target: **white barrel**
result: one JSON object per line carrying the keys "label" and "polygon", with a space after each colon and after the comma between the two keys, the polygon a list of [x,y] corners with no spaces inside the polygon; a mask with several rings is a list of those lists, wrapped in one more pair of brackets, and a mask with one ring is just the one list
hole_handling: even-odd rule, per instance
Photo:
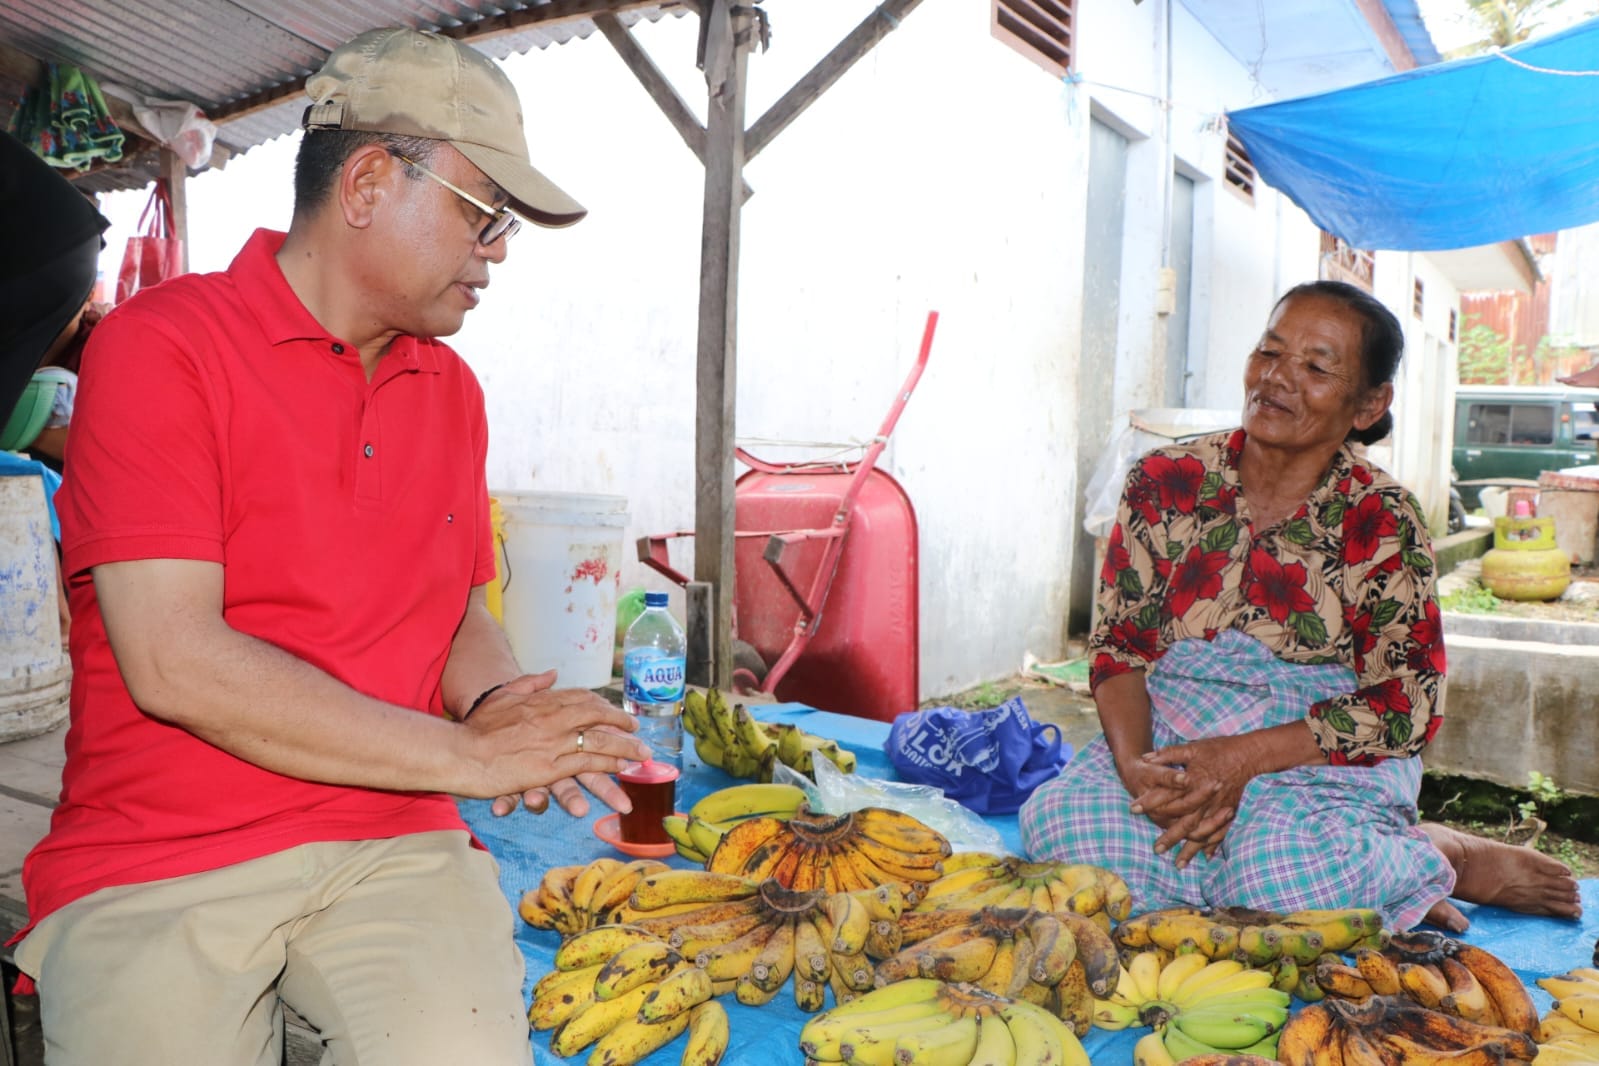
{"label": "white barrel", "polygon": [[30,475],[0,476],[0,743],[43,733],[60,723],[67,715],[71,670],[61,644],[55,547],[41,478]]}
{"label": "white barrel", "polygon": [[503,625],[521,668],[532,673],[556,668],[558,687],[600,688],[612,680],[616,609],[627,518],[625,496],[490,491],[504,512],[504,542]]}

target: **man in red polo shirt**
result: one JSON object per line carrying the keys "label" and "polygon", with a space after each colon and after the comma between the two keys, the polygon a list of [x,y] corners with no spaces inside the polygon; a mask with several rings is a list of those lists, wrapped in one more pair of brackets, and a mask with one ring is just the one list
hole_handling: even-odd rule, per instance
{"label": "man in red polo shirt", "polygon": [[575,815],[588,809],[579,785],[617,809],[627,804],[609,773],[647,754],[627,716],[590,692],[552,689],[553,675],[524,676],[482,598],[494,570],[484,471],[487,439],[482,391],[461,358],[434,338],[457,332],[522,216],[549,227],[577,222],[584,210],[529,164],[515,89],[490,59],[443,36],[384,29],[340,47],[312,79],[289,233],[256,232],[226,273],[181,277],[136,296],[103,321],[86,352],[61,507],[74,622],[72,714],[60,807],[23,871],[33,925],[17,951],[18,965],[37,980],[51,1064],[278,1063],[283,1002],[317,1026],[331,1063],[530,1063],[513,918],[487,854],[473,847],[449,793],[542,809],[551,796]]}

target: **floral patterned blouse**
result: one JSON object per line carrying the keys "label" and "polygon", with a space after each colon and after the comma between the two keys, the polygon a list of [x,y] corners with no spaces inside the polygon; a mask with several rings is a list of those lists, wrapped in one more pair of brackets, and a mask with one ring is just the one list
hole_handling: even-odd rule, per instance
{"label": "floral patterned blouse", "polygon": [[1290,518],[1267,530],[1254,530],[1237,472],[1245,434],[1241,428],[1150,452],[1130,472],[1098,584],[1101,620],[1090,644],[1092,684],[1153,663],[1176,641],[1235,628],[1259,640],[1286,662],[1308,664],[1343,663],[1359,679],[1357,691],[1311,705],[1306,717],[1320,747],[1334,765],[1363,765],[1416,754],[1431,740],[1441,721],[1436,705],[1446,664],[1431,546],[1414,497],[1384,473],[1360,462],[1347,444],[1337,453],[1323,481]]}

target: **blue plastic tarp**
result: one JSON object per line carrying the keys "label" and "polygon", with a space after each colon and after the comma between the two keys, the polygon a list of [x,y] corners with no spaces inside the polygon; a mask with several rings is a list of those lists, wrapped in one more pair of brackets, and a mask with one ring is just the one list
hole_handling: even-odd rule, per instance
{"label": "blue plastic tarp", "polygon": [[[594,836],[593,825],[609,811],[599,806],[584,819],[575,819],[556,809],[539,817],[522,810],[504,818],[493,818],[488,801],[460,801],[460,809],[471,830],[499,861],[501,888],[513,905],[554,866],[589,862],[601,856],[626,859]],[[1599,882],[1583,881],[1584,919],[1580,922],[1531,918],[1495,908],[1461,905],[1473,925],[1466,939],[1498,954],[1527,981],[1588,964],[1599,927]],[[789,987],[775,999],[762,1007],[748,1007],[724,995],[732,1027],[732,1044],[723,1062],[728,1066],[770,1066],[803,1061],[797,1038],[808,1016],[794,1005]],[[793,722],[808,731],[834,738],[857,754],[859,773],[881,779],[897,779],[883,748],[888,724],[819,711],[794,703],[751,708],[761,720]],[[516,938],[528,965],[523,997],[527,998],[536,979],[551,971],[560,936],[553,931],[534,929],[518,918]],[[1095,1029],[1082,1041],[1095,1066],[1124,1066],[1132,1061],[1132,1048],[1145,1029],[1111,1032]],[[720,770],[703,765],[688,749],[677,804],[683,810],[712,791],[737,782]],[[1009,853],[1022,854],[1017,817],[991,815],[984,819],[998,830]],[[675,1066],[681,1058],[685,1037],[679,1037],[644,1060],[644,1066]],[[535,1063],[551,1064],[563,1062],[549,1051],[549,1033],[531,1035]],[[1551,1000],[1541,989],[1530,988],[1542,1012]],[[674,856],[661,860],[682,869],[695,866]]]}
{"label": "blue plastic tarp", "polygon": [[1323,94],[1248,108],[1228,115],[1229,127],[1244,144],[1263,182],[1285,193],[1324,229],[1359,249],[1425,251],[1470,247],[1599,222],[1599,18],[1554,35],[1493,54],[1458,60]]}

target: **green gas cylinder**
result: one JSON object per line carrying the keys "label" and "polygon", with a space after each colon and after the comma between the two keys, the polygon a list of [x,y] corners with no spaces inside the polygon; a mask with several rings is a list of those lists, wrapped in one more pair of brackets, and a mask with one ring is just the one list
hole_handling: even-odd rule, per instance
{"label": "green gas cylinder", "polygon": [[1520,502],[1515,516],[1496,517],[1494,529],[1494,546],[1482,558],[1482,583],[1502,600],[1543,601],[1558,598],[1570,584],[1570,557],[1556,545],[1553,518],[1532,516],[1526,502]]}

